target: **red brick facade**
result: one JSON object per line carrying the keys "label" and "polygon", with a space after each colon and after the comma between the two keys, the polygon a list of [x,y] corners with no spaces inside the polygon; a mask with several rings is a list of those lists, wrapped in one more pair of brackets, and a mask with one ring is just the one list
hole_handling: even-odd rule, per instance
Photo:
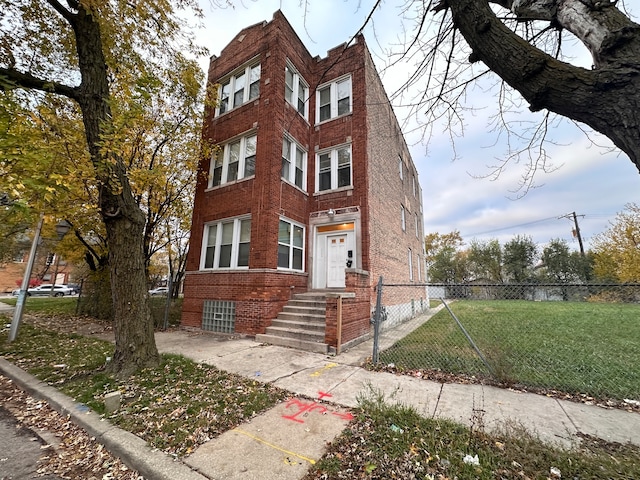
{"label": "red brick facade", "polygon": [[[336,267],[329,259],[338,252],[347,253],[339,291],[354,293],[353,298],[342,298],[342,344],[368,333],[371,304],[376,299],[372,292],[380,274],[392,281],[409,282],[409,250],[413,256],[413,281],[424,280],[423,256],[421,194],[416,170],[363,38],[359,35],[351,46],[342,45],[329,51],[325,58],[312,57],[279,10],[270,22],[260,23],[242,30],[217,58],[212,56],[208,74],[208,85],[216,85],[241,76],[243,66],[260,65],[259,96],[220,115],[212,108],[206,112],[203,140],[222,145],[245,135],[256,135],[255,175],[218,186],[210,186],[211,157],[203,158],[195,197],[190,249],[185,282],[182,325],[200,329],[203,319],[203,301],[208,300],[235,301],[235,331],[249,334],[262,333],[293,293],[331,288]],[[251,218],[249,267],[225,268],[205,268],[203,243],[207,224],[237,217]],[[327,155],[332,148],[349,148],[351,156],[350,185],[319,192],[317,166],[319,152]],[[351,78],[350,111],[329,120],[316,122],[317,88],[344,78]],[[303,269],[279,268],[279,228],[281,219],[304,228]],[[306,154],[306,190],[281,179],[283,142],[285,136],[294,140]],[[285,69],[291,65],[308,86],[307,116],[306,120],[285,98]],[[326,340],[336,346],[336,299],[328,299]],[[401,225],[401,208],[405,209],[405,230]],[[403,179],[399,170],[400,158],[403,166]]]}

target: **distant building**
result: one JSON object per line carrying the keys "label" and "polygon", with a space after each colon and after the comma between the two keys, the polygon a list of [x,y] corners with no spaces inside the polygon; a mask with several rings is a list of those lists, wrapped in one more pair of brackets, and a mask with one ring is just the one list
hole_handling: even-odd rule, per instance
{"label": "distant building", "polygon": [[[258,340],[324,352],[360,341],[371,332],[370,317],[376,300],[374,289],[380,275],[387,281],[419,285],[425,280],[421,191],[415,167],[362,35],[350,45],[341,45],[329,51],[325,58],[312,57],[280,10],[268,21],[244,28],[218,56],[211,57],[207,85],[218,90],[218,106],[207,109],[202,138],[219,146],[200,162],[185,280],[182,326],[212,331],[256,334]],[[425,286],[415,286],[414,299],[426,299]]]}

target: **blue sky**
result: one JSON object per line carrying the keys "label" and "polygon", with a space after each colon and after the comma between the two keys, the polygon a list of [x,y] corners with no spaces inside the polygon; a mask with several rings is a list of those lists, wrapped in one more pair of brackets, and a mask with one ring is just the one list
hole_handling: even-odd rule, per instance
{"label": "blue sky", "polygon": [[[605,230],[627,203],[640,201],[636,193],[640,184],[640,174],[624,154],[593,146],[579,128],[563,120],[549,131],[555,143],[547,148],[556,170],[538,174],[534,182],[539,186],[522,196],[516,192],[525,167],[511,162],[497,179],[490,179],[491,167],[505,157],[505,143],[489,128],[489,121],[495,100],[479,87],[469,93],[468,103],[479,108],[465,115],[465,134],[455,139],[455,150],[442,125],[436,125],[428,144],[420,140],[420,131],[410,133],[407,128],[406,136],[423,190],[425,233],[459,231],[466,242],[496,238],[503,244],[518,234],[529,235],[542,246],[552,238],[565,239],[573,249],[578,249],[578,241],[572,236],[573,221],[562,216],[576,212],[586,249],[592,236]],[[299,0],[245,0],[223,9],[211,7],[209,0],[200,0],[206,14],[205,27],[198,36],[199,43],[207,47],[211,54],[218,55],[243,27],[270,20],[276,10],[281,9],[312,55],[325,56],[328,50],[349,40],[365,22],[375,0],[309,0],[306,13]],[[377,66],[381,69],[389,57],[383,52],[397,44],[402,36],[403,27],[399,12],[404,0],[387,0],[373,18],[373,26],[366,27],[364,34]],[[412,69],[410,65],[401,65],[383,71],[382,80],[389,95],[399,87]],[[539,118],[524,108],[513,114],[517,121],[528,122]],[[406,109],[393,101],[399,121],[403,122],[407,116]],[[577,48],[576,56],[581,63],[589,62],[588,55]],[[591,136],[601,145],[611,145],[606,138]],[[203,70],[208,67],[208,59],[201,59]],[[415,125],[410,117],[407,124]]]}

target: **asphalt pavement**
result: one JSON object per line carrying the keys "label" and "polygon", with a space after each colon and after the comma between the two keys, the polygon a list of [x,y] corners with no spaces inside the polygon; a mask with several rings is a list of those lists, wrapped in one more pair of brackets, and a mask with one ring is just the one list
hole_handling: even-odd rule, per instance
{"label": "asphalt pavement", "polygon": [[[630,443],[640,446],[640,414],[567,401],[540,395],[481,385],[445,384],[384,372],[371,372],[358,366],[371,353],[371,342],[365,342],[337,356],[330,356],[257,343],[248,338],[227,340],[201,332],[180,330],[156,333],[156,342],[160,352],[177,354],[262,382],[269,382],[292,393],[289,400],[208,442],[180,461],[150,448],[138,437],[118,429],[58,392],[0,358],[0,372],[37,397],[47,399],[54,409],[67,414],[113,453],[148,479],[220,479],[300,479],[323,454],[328,444],[345,428],[351,417],[349,409],[356,406],[362,396],[383,394],[388,402],[411,406],[428,418],[447,418],[469,426],[481,416],[485,430],[500,430],[510,426],[523,427],[548,443],[563,447],[575,446],[580,440],[579,434],[588,434],[611,442]],[[386,332],[381,345],[395,341],[393,332]]]}

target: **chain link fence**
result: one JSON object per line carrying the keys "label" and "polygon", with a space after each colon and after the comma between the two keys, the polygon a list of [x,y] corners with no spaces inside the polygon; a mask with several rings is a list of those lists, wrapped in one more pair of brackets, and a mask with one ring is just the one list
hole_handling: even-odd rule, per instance
{"label": "chain link fence", "polygon": [[[384,284],[380,278],[374,320],[374,350],[372,356],[374,368],[384,368],[434,379],[476,381],[542,392],[553,391],[600,401],[619,402],[640,407],[640,284],[611,285],[606,284],[477,284],[454,285],[432,284]],[[420,291],[426,292],[424,298],[417,299]]]}

